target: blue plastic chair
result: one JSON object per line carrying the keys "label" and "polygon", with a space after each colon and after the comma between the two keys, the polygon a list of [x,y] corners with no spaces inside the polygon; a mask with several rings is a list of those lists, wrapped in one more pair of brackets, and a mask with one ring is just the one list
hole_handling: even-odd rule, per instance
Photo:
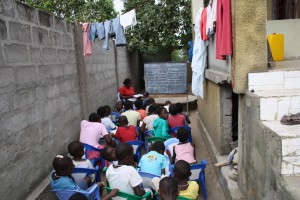
{"label": "blue plastic chair", "polygon": [[164,154],[167,158],[167,163],[169,167],[168,169],[170,174],[171,174],[172,177],[173,175],[173,171],[174,165],[172,165],[169,157],[167,153],[167,151],[169,152],[171,157],[173,156],[173,146],[174,146],[179,143],[179,140],[176,138],[171,138],[169,139],[164,142],[165,148],[165,152]]}
{"label": "blue plastic chair", "polygon": [[205,169],[207,164],[206,160],[202,160],[200,164],[194,164],[190,166],[190,168],[192,175],[190,176],[190,180],[192,181],[196,181],[201,183],[202,190],[203,192],[204,200],[207,200],[207,194],[205,182]]}
{"label": "blue plastic chair", "polygon": [[83,174],[87,174],[84,176],[89,176],[93,174],[95,175],[95,182],[101,182],[101,178],[100,173],[99,166],[96,166],[95,169],[81,168],[74,168],[72,172],[72,176],[73,176],[77,185],[82,189],[87,189],[88,187],[88,185],[87,185],[85,180],[78,182],[77,181],[74,175],[75,174],[81,173]]}
{"label": "blue plastic chair", "polygon": [[139,127],[135,126],[136,131],[138,136],[138,140],[141,141],[142,141],[142,136],[141,129]]}
{"label": "blue plastic chair", "polygon": [[[145,193],[143,196],[137,196],[132,194],[126,193],[122,191],[119,190],[117,194],[117,197],[121,197],[122,199],[133,200],[150,200],[152,199],[151,194],[151,192],[150,191]],[[112,189],[108,187],[106,188],[104,189],[106,189],[108,194],[112,191]]]}
{"label": "blue plastic chair", "polygon": [[178,136],[177,135],[178,128],[182,127],[186,128],[189,132],[189,136],[188,141],[192,143],[192,140],[191,127],[187,126],[179,126],[175,127],[174,126],[171,130],[170,128],[170,134],[174,136]]}
{"label": "blue plastic chair", "polygon": [[148,140],[146,140],[150,137],[154,137],[153,133],[152,135],[152,130],[147,130],[149,131],[145,131],[144,134],[144,140],[145,148],[146,152],[149,152]]}
{"label": "blue plastic chair", "polygon": [[117,123],[119,118],[121,115],[120,114],[115,112],[111,112],[110,114],[112,122],[115,123]]}
{"label": "blue plastic chair", "polygon": [[153,178],[158,177],[156,178],[160,178],[161,176],[154,174],[149,173],[140,171],[138,171],[139,175],[141,176],[143,180],[142,185],[143,188],[152,188],[151,182]]}
{"label": "blue plastic chair", "polygon": [[101,200],[99,190],[99,188],[97,184],[94,185],[86,190],[52,190],[52,192],[55,192],[59,200],[69,200],[70,197],[76,193],[80,193],[87,197],[90,200]]}
{"label": "blue plastic chair", "polygon": [[[88,151],[96,151],[100,152],[100,156],[101,154],[102,149],[99,149],[84,143],[83,142],[84,148],[84,153],[86,158],[88,158]],[[100,157],[99,158],[91,159],[90,160],[95,168],[95,163],[99,161],[102,163],[102,167],[104,168],[106,166],[105,161],[105,160]]]}
{"label": "blue plastic chair", "polygon": [[134,156],[137,157],[137,162],[139,162],[141,158],[141,150],[143,143],[142,141],[137,141],[137,140],[135,141],[127,141],[127,143],[131,144],[133,146],[134,150]]}

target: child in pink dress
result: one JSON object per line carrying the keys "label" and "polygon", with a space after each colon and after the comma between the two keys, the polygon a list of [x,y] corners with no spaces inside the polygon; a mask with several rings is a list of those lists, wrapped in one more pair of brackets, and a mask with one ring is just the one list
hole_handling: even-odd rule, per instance
{"label": "child in pink dress", "polygon": [[177,139],[179,139],[179,143],[173,147],[173,155],[171,159],[171,163],[173,164],[179,160],[184,160],[190,164],[194,164],[197,162],[195,158],[195,148],[193,144],[189,142],[188,141],[189,135],[189,131],[183,127],[180,127],[177,132]]}

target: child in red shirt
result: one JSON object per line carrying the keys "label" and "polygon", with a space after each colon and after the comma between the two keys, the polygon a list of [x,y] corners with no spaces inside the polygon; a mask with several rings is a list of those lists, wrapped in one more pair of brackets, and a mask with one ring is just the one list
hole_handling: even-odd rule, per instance
{"label": "child in red shirt", "polygon": [[178,115],[177,112],[177,108],[175,104],[171,104],[169,107],[169,114],[170,114],[168,118],[168,124],[170,128],[173,128],[178,126],[182,126],[186,125],[185,123],[185,119],[183,115]]}
{"label": "child in red shirt", "polygon": [[118,123],[119,123],[119,126],[116,133],[114,137],[120,141],[121,142],[125,142],[135,140],[137,140],[137,133],[135,128],[136,127],[132,125],[128,126],[128,121],[126,116],[120,116]]}

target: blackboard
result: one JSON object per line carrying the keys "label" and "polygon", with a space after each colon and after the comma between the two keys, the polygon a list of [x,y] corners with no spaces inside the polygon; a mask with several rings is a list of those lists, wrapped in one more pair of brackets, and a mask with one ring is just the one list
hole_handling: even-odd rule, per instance
{"label": "blackboard", "polygon": [[174,62],[165,62],[163,63],[148,63],[144,64],[144,66],[145,88],[147,92],[157,94],[162,94],[183,93],[187,93],[187,65],[186,63]]}

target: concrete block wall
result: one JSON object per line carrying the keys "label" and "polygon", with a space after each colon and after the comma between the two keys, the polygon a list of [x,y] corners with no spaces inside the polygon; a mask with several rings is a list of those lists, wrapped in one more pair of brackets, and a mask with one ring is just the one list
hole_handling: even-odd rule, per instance
{"label": "concrete block wall", "polygon": [[[70,142],[79,138],[80,124],[84,113],[94,112],[100,104],[114,106],[117,88],[116,59],[111,41],[111,50],[107,51],[102,50],[100,42],[94,45],[94,53],[89,60],[81,59],[78,55],[82,49],[75,37],[73,24],[39,10],[34,9],[13,0],[1,0],[0,5],[0,129],[0,154],[1,158],[0,165],[0,174],[2,185],[0,189],[0,195],[5,199],[24,199],[49,173],[52,169],[52,160],[56,154],[66,154],[67,146]],[[126,48],[119,49],[119,72],[130,77],[130,66]],[[83,74],[86,79],[86,93],[80,92],[79,79]],[[87,99],[88,109],[81,105],[82,99]],[[84,74],[80,69],[84,66]]]}
{"label": "concrete block wall", "polygon": [[75,49],[73,41],[73,24],[67,23],[44,12],[33,9],[23,4],[6,0],[0,2],[0,44],[1,48],[0,55],[0,130],[1,134],[0,147],[0,154],[1,158],[0,165],[1,170],[0,175],[3,185],[0,189],[0,195],[6,199],[21,199],[27,194],[48,174],[52,167],[52,158],[59,153],[65,153],[67,144],[78,137],[81,114],[79,99],[75,53]]}

